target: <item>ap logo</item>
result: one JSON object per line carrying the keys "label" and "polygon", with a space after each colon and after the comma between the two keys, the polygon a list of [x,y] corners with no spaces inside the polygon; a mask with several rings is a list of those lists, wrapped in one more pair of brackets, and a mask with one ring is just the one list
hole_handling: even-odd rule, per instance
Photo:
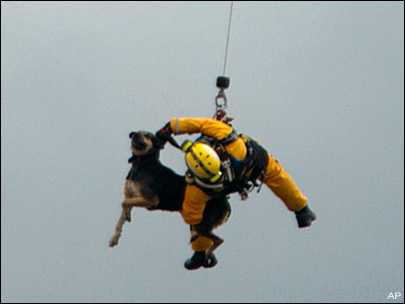
{"label": "ap logo", "polygon": [[395,291],[397,292],[390,292],[387,297],[388,300],[397,300],[401,298],[402,296],[401,292]]}

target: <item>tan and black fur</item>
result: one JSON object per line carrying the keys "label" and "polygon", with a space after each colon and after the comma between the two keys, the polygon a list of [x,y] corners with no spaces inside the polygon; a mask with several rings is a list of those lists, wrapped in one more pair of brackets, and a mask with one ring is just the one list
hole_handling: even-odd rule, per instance
{"label": "tan and black fur", "polygon": [[[151,210],[155,210],[174,211],[181,212],[186,183],[183,175],[179,175],[169,168],[163,165],[159,160],[160,149],[155,137],[152,133],[144,131],[130,132],[132,157],[128,161],[132,165],[125,182],[124,189],[124,199],[122,203],[122,211],[115,228],[115,229],[108,246],[113,247],[117,245],[122,232],[123,225],[126,221],[131,222],[131,211],[133,207],[141,207]],[[225,197],[220,198],[213,198],[207,205],[204,216],[210,231],[206,236],[212,238],[214,244],[210,250],[211,252],[221,244],[223,240],[212,233],[212,229],[226,221],[230,213],[230,207]]]}

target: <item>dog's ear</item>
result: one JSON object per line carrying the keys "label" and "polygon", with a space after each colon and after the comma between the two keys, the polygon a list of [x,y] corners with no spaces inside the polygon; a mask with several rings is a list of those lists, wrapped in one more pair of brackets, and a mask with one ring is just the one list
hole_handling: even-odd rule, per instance
{"label": "dog's ear", "polygon": [[130,132],[129,134],[129,138],[132,139],[132,136],[136,133],[134,132]]}

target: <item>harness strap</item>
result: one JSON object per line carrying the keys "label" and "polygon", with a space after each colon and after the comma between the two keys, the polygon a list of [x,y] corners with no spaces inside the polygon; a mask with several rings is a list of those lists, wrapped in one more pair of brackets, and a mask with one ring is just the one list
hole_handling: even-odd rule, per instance
{"label": "harness strap", "polygon": [[227,136],[224,138],[220,140],[206,135],[202,135],[195,140],[198,141],[206,143],[210,145],[211,146],[215,147],[219,145],[221,145],[225,146],[236,140],[238,137],[238,136],[237,132],[233,129],[231,133]]}
{"label": "harness strap", "polygon": [[259,179],[264,173],[266,169],[268,161],[268,155],[267,151],[254,140],[249,138],[246,143],[248,150],[248,154],[244,171],[241,175],[246,177],[253,182]]}
{"label": "harness strap", "polygon": [[[242,200],[246,199],[249,191],[250,193],[255,187],[259,187],[258,191],[260,191],[262,182],[268,161],[268,152],[254,140],[243,134],[238,135],[234,129],[228,136],[221,140],[216,139],[205,135],[199,137],[196,141],[201,141],[206,143],[213,147],[220,157],[226,178],[223,184],[216,184],[214,185],[205,183],[197,178],[193,178],[191,181],[208,190],[219,191],[222,189],[226,194],[237,192],[241,195]],[[231,171],[231,162],[236,160],[226,151],[225,146],[239,138],[242,138],[247,148],[247,157],[242,161],[240,161],[240,168],[233,167]],[[257,182],[259,179],[260,183]]]}
{"label": "harness strap", "polygon": [[[267,151],[254,140],[242,134],[241,137],[244,141],[248,150],[248,153],[242,165],[242,171],[235,175],[238,177],[230,184],[229,189],[230,192],[239,192],[242,200],[247,199],[248,193],[252,191],[255,187],[259,187],[258,191],[260,191],[264,174],[267,166],[268,160],[268,155]],[[260,183],[257,182],[259,179]]]}
{"label": "harness strap", "polygon": [[[185,175],[185,179],[186,183],[191,184],[195,183],[196,184],[203,188],[204,192],[211,191],[218,192],[224,189],[224,184],[222,183],[217,183],[213,184],[207,183],[197,177],[189,171],[187,171]],[[206,194],[210,194],[212,193],[208,193]]]}
{"label": "harness strap", "polygon": [[231,133],[226,137],[223,139],[219,140],[219,144],[225,145],[224,146],[229,144],[237,139],[238,139],[238,135],[236,131],[233,129]]}

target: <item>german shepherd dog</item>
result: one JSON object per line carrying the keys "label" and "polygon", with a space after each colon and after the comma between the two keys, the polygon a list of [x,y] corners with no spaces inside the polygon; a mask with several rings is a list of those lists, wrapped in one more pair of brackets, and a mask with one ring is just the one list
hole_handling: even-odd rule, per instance
{"label": "german shepherd dog", "polygon": [[[174,211],[181,212],[186,185],[185,177],[176,173],[171,169],[163,165],[159,159],[159,155],[162,148],[159,144],[154,134],[146,131],[130,132],[132,157],[128,161],[132,165],[125,182],[124,189],[124,200],[122,203],[122,211],[115,228],[115,230],[109,242],[109,246],[113,247],[117,245],[122,232],[123,225],[126,221],[131,222],[131,209],[134,207],[142,207],[152,211],[153,210]],[[202,235],[213,239],[213,245],[207,252],[208,257],[224,240],[212,233],[212,230],[225,222],[229,217],[231,210],[226,197],[219,198],[213,198],[207,203],[204,213],[202,223],[205,227],[204,231],[209,231]]]}

